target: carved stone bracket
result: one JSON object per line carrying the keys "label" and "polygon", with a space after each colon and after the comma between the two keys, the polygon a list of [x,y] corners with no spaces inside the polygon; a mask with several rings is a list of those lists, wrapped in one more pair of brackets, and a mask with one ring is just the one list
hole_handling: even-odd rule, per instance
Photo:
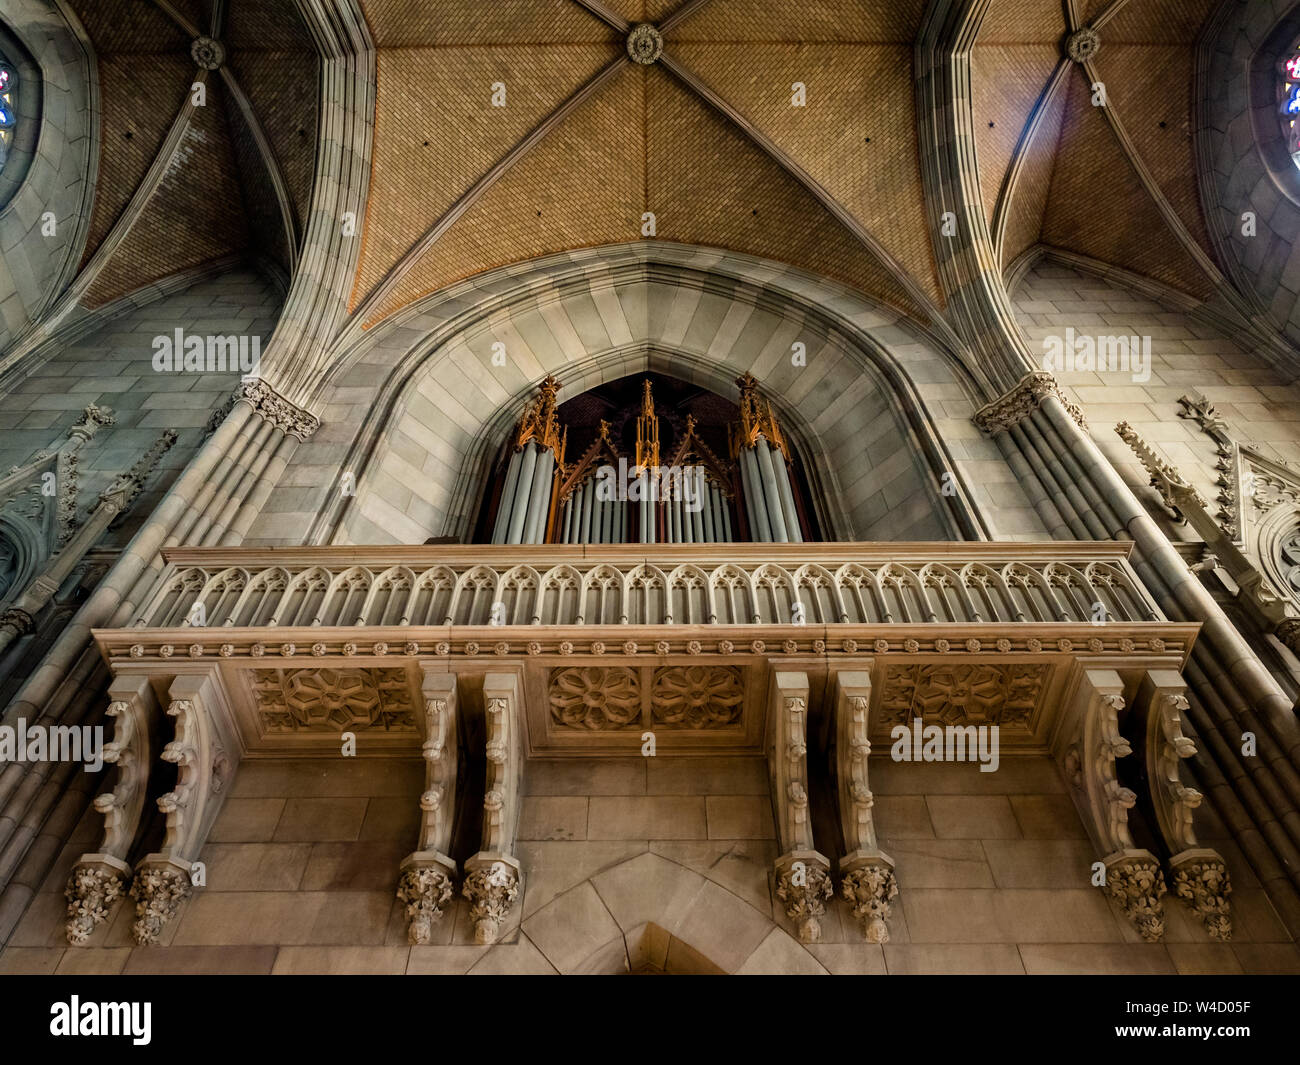
{"label": "carved stone bracket", "polygon": [[432,672],[427,662],[422,671],[424,741],[422,751],[426,767],[425,789],[420,798],[421,817],[418,849],[402,862],[397,896],[405,905],[410,943],[427,944],[430,940],[433,924],[441,920],[446,902],[454,895],[455,862],[448,854],[455,819],[456,785],[458,766],[458,707],[456,679],[452,674]]}
{"label": "carved stone bracket", "polygon": [[1106,874],[1104,893],[1120,904],[1126,916],[1136,927],[1143,939],[1149,942],[1159,941],[1164,935],[1165,919],[1161,898],[1168,890],[1159,862],[1151,853],[1145,850],[1129,849],[1105,858]]}
{"label": "carved stone bracket", "polygon": [[1151,670],[1144,677],[1138,696],[1140,704],[1145,706],[1145,758],[1152,803],[1156,814],[1157,827],[1170,854],[1198,847],[1193,827],[1193,812],[1202,802],[1201,793],[1183,783],[1180,774],[1181,761],[1197,753],[1194,744],[1182,731],[1183,716],[1187,710],[1186,686],[1180,674],[1169,670]]}
{"label": "carved stone bracket", "polygon": [[162,749],[161,758],[178,766],[176,787],[157,799],[159,809],[166,815],[165,835],[160,851],[143,859],[131,892],[137,900],[136,938],[141,945],[155,942],[162,927],[174,914],[179,902],[190,893],[192,870],[228,790],[239,756],[232,712],[217,672],[200,676],[180,675],[171,684],[166,714],[175,720],[175,738]]}
{"label": "carved stone bracket", "polygon": [[837,798],[841,825],[847,854],[839,861],[841,897],[851,905],[854,916],[862,922],[865,938],[874,943],[888,942],[889,934],[886,922],[891,912],[890,904],[899,891],[893,860],[879,849],[873,815],[874,799],[868,785],[871,679],[868,662],[861,671],[844,670],[834,674],[832,693],[835,717]]}
{"label": "carved stone bracket", "polygon": [[1075,786],[1075,800],[1090,836],[1107,869],[1103,892],[1119,903],[1145,940],[1154,941],[1163,936],[1164,916],[1160,898],[1168,891],[1158,860],[1148,851],[1136,848],[1128,823],[1128,811],[1136,805],[1138,796],[1120,782],[1115,760],[1132,755],[1132,747],[1120,730],[1120,713],[1125,711],[1124,684],[1117,673],[1107,670],[1084,670],[1073,697],[1063,711],[1051,743],[1065,776]]}
{"label": "carved stone bracket", "polygon": [[514,673],[490,673],[484,676],[483,696],[486,715],[487,757],[481,850],[464,863],[465,875],[461,893],[471,902],[471,917],[474,922],[476,943],[486,946],[496,942],[518,896],[520,884],[520,866],[513,853],[519,810],[522,763],[522,714],[520,677]]}
{"label": "carved stone bracket", "polygon": [[898,886],[892,860],[883,854],[840,861],[840,895],[851,907],[853,916],[862,923],[865,939],[870,942],[883,944],[889,941],[888,919],[891,915],[891,901],[898,896]]}
{"label": "carved stone bracket", "polygon": [[148,680],[142,677],[118,677],[110,685],[108,692],[111,702],[106,714],[114,721],[113,739],[103,748],[103,761],[117,766],[113,789],[99,793],[93,805],[105,818],[104,836],[99,851],[82,855],[71,872],[65,894],[68,901],[67,939],[73,945],[85,945],[96,926],[107,919],[112,906],[121,896],[132,875],[126,860],[140,823],[146,793],[151,751],[150,725],[151,711],[155,705]]}
{"label": "carved stone bracket", "polygon": [[1229,896],[1232,890],[1226,862],[1216,851],[1209,849],[1190,849],[1171,858],[1169,864],[1174,893],[1191,907],[1202,920],[1207,931],[1212,938],[1223,941],[1230,940],[1232,932]]}
{"label": "carved stone bracket", "polygon": [[807,759],[807,729],[809,686],[807,673],[777,671],[772,674],[768,716],[768,752],[773,801],[777,817],[778,841],[783,853],[775,862],[776,895],[785,906],[786,915],[797,927],[800,940],[807,944],[821,939],[820,918],[825,914],[825,900],[833,894],[829,860],[814,849],[809,803]]}

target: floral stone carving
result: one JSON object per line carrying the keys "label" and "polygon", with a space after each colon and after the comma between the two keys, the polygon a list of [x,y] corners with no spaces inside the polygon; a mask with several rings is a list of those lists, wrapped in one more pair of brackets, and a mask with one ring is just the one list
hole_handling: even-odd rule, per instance
{"label": "floral stone carving", "polygon": [[1154,857],[1144,852],[1130,852],[1108,860],[1104,892],[1120,904],[1145,941],[1154,942],[1163,938],[1165,920],[1161,899],[1168,889],[1161,869]]}
{"label": "floral stone carving", "polygon": [[1223,941],[1231,940],[1232,929],[1228,896],[1232,890],[1228,871],[1222,859],[1213,851],[1190,851],[1171,860],[1174,893],[1190,905],[1202,920],[1211,938]]}
{"label": "floral stone carving", "polygon": [[898,724],[909,725],[918,716],[927,725],[995,724],[1004,727],[1028,729],[1049,671],[1046,665],[961,665],[935,664],[889,666],[886,670],[878,727],[886,731]]}
{"label": "floral stone carving", "polygon": [[776,878],[776,896],[784,904],[786,916],[797,926],[800,941],[804,943],[818,942],[821,938],[820,919],[825,915],[825,903],[834,893],[829,870],[820,855],[795,853],[788,865],[778,871]]}
{"label": "floral stone carving", "polygon": [[112,868],[105,865],[78,864],[71,872],[64,894],[67,901],[67,916],[66,935],[69,943],[78,946],[85,944],[98,926],[107,920],[114,905],[124,894],[129,870]]}
{"label": "floral stone carving", "polygon": [[891,914],[891,902],[898,894],[898,884],[893,868],[882,861],[871,861],[841,874],[840,896],[851,905],[853,916],[862,922],[866,941],[883,944],[889,941],[889,932],[886,922]]}
{"label": "floral stone carving", "polygon": [[739,724],[742,715],[744,694],[739,668],[727,666],[662,667],[655,671],[652,689],[652,721],[658,726],[683,729],[720,729]]}
{"label": "floral stone carving", "polygon": [[373,728],[388,730],[416,730],[415,712],[404,670],[398,669],[353,669],[311,668],[292,670],[253,670],[253,688],[262,725],[268,733],[305,732],[332,732]]}
{"label": "floral stone carving", "polygon": [[433,925],[442,919],[445,905],[454,895],[452,880],[443,868],[435,865],[408,868],[402,874],[397,891],[397,898],[404,904],[408,927],[409,942],[414,945],[428,944],[431,939]]}
{"label": "floral stone carving", "polygon": [[137,872],[130,890],[131,897],[135,899],[137,916],[132,928],[134,941],[141,946],[157,943],[164,925],[174,918],[181,903],[191,893],[191,880],[188,873],[174,866],[147,866]]}
{"label": "floral stone carving", "polygon": [[639,678],[634,670],[623,667],[572,667],[553,670],[550,680],[549,697],[552,722],[563,727],[596,731],[636,727],[640,720],[641,702]]}
{"label": "floral stone carving", "polygon": [[501,929],[518,896],[519,888],[518,871],[504,861],[495,861],[467,871],[462,887],[462,895],[470,901],[470,914],[475,926],[475,942],[480,945],[491,945],[498,941]]}

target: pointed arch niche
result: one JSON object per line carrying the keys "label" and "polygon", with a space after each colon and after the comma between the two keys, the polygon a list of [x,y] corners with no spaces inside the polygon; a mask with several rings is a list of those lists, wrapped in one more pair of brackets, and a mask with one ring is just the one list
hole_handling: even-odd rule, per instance
{"label": "pointed arch niche", "polygon": [[[565,539],[563,505],[550,507],[560,466],[574,467],[598,436],[601,416],[588,414],[589,426],[563,440],[565,418],[557,416],[620,388],[624,435],[610,442],[633,462],[643,381],[651,379],[662,465],[670,465],[690,414],[723,489],[734,459],[726,424],[745,429],[750,453],[758,439],[795,474],[781,519],[794,513],[800,541],[987,539],[989,528],[970,500],[964,462],[948,453],[946,438],[969,435],[970,380],[953,358],[915,323],[826,281],[774,264],[712,250],[650,243],[577,252],[496,271],[433,294],[366,334],[338,360],[319,398],[325,409],[361,415],[338,474],[350,473],[355,494],[331,491],[315,512],[306,542],[324,544],[585,542]],[[545,506],[512,533],[495,525],[514,451],[521,453],[514,488],[528,470]],[[731,492],[731,540],[754,540],[745,501]],[[779,464],[754,453],[757,479],[783,497]],[[656,542],[709,542],[707,536],[675,539],[656,517]],[[642,524],[634,517],[618,540],[640,542]],[[714,425],[690,404],[712,403]],[[542,412],[543,386],[551,390],[550,409]]]}

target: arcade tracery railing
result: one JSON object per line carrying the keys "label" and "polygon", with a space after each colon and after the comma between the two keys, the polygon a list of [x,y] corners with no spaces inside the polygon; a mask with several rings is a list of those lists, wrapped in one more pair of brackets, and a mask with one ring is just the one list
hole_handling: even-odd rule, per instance
{"label": "arcade tracery railing", "polygon": [[720,625],[1128,622],[1164,620],[1126,560],[1126,549],[1117,545],[840,544],[790,546],[749,544],[640,547],[636,545],[244,549],[175,549],[167,553],[167,569],[158,591],[133,621],[140,628],[545,625]]}

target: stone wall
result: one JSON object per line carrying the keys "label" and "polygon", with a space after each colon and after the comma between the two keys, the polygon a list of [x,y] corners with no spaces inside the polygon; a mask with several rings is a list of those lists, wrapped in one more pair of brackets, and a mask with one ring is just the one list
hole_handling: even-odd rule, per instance
{"label": "stone wall", "polygon": [[211,413],[225,402],[239,382],[239,374],[157,373],[152,366],[153,338],[181,328],[186,335],[260,335],[264,350],[274,328],[281,296],[269,282],[249,270],[237,270],[158,299],[105,323],[65,347],[0,398],[0,470],[27,461],[35,452],[57,442],[89,403],[113,408],[116,424],[102,431],[82,450],[80,502],[84,512],[117,474],[128,469],[168,428],[179,435],[120,529],[104,540],[107,546],[123,546],[199,448]]}
{"label": "stone wall", "polygon": [[[1052,372],[1069,397],[1083,409],[1096,443],[1156,516],[1163,513],[1136,456],[1113,431],[1117,422],[1126,421],[1211,502],[1219,494],[1215,479],[1216,445],[1192,420],[1179,417],[1181,396],[1198,393],[1210,400],[1228,424],[1229,431],[1239,442],[1256,445],[1266,454],[1283,461],[1300,462],[1300,384],[1288,384],[1269,364],[1209,324],[1114,283],[1051,261],[1040,261],[1024,278],[1012,295],[1018,319],[1036,355],[1044,352],[1043,340],[1072,326],[1077,334],[1151,336],[1151,380],[1135,382],[1129,373]],[[1165,522],[1166,531],[1176,540],[1191,536],[1185,527]]]}
{"label": "stone wall", "polygon": [[408,946],[402,908],[393,897],[399,861],[414,846],[422,772],[420,761],[330,760],[263,761],[243,765],[202,855],[209,883],[185,904],[156,947],[132,946],[133,907],[122,902],[85,948],[66,946],[62,885],[75,859],[97,843],[98,814],[88,812],[0,957],[0,973],[379,972],[385,973],[608,972],[635,970],[889,974],[946,973],[1181,973],[1300,970],[1300,955],[1217,817],[1203,809],[1197,823],[1203,839],[1226,855],[1233,879],[1233,942],[1214,943],[1183,904],[1167,897],[1165,942],[1144,944],[1120,910],[1087,882],[1095,856],[1053,762],[1041,756],[1006,758],[997,773],[982,774],[974,764],[893,764],[886,753],[873,758],[871,771],[882,848],[896,860],[900,888],[886,945],[869,944],[839,898],[829,904],[820,943],[802,947],[772,890],[770,870],[777,853],[764,759],[736,757],[532,761],[527,768],[517,853],[525,873],[524,887],[498,947],[477,947],[464,900],[450,904],[430,946]]}

